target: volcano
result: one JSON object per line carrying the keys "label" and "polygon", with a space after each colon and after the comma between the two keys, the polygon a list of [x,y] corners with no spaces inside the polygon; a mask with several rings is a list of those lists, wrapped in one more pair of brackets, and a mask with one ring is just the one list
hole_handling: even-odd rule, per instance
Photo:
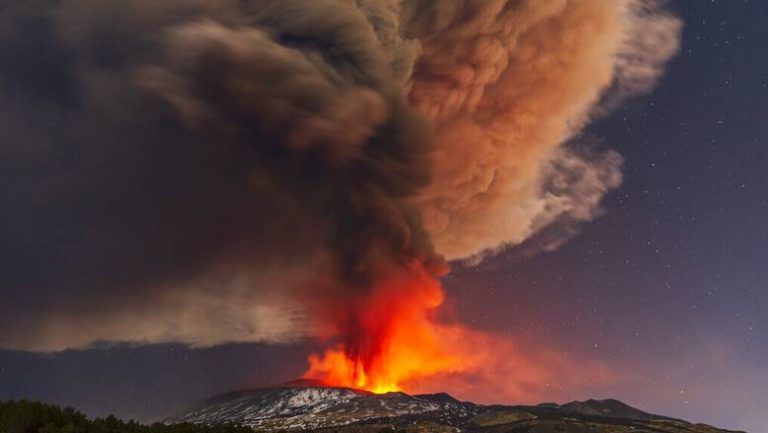
{"label": "volcano", "polygon": [[445,393],[414,395],[398,392],[380,394],[349,388],[316,386],[314,382],[301,382],[274,387],[226,393],[207,400],[166,420],[166,424],[187,423],[211,425],[230,423],[252,427],[257,432],[308,431],[362,433],[395,432],[507,432],[552,433],[556,432],[593,433],[653,432],[658,433],[725,433],[730,432],[702,424],[694,424],[678,419],[648,413],[613,399],[578,401],[565,404],[545,403],[533,406],[482,405],[460,401]]}

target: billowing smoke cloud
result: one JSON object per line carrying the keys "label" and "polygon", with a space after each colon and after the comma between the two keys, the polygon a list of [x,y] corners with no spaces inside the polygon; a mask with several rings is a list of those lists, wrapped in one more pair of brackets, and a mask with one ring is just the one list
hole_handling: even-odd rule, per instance
{"label": "billowing smoke cloud", "polygon": [[456,2],[453,7],[427,2],[417,5],[410,18],[424,47],[413,80],[411,99],[414,105],[434,119],[437,132],[433,183],[418,197],[428,229],[433,234],[438,250],[450,259],[476,257],[519,243],[558,221],[588,221],[596,215],[602,195],[621,184],[621,157],[614,152],[592,155],[562,147],[595,115],[622,98],[651,89],[667,60],[677,51],[680,22],[662,10],[660,5],[641,1],[502,1]]}
{"label": "billowing smoke cloud", "polygon": [[529,1],[325,0],[172,0],[168,1],[36,0],[24,2],[3,1],[0,11],[0,128],[4,133],[0,151],[0,347],[33,350],[57,350],[103,340],[146,342],[177,341],[203,346],[235,341],[280,341],[325,331],[307,306],[329,297],[342,300],[364,291],[381,273],[415,259],[436,275],[444,269],[443,259],[473,259],[520,243],[553,224],[584,222],[598,214],[602,196],[621,182],[621,157],[612,151],[594,153],[563,145],[595,116],[603,114],[623,98],[650,90],[677,47],[680,23],[656,3],[640,0]]}

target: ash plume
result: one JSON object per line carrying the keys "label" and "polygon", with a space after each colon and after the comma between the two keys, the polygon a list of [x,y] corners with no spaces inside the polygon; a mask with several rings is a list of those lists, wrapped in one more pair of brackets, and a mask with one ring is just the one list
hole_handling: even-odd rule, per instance
{"label": "ash plume", "polygon": [[[586,222],[598,214],[601,197],[621,183],[621,157],[613,151],[591,154],[562,146],[594,118],[627,97],[651,90],[666,62],[677,52],[681,23],[657,2],[586,0],[582,1],[508,1],[452,2],[453,7],[427,1],[413,4],[409,20],[424,49],[416,67],[410,96],[414,106],[432,117],[436,130],[432,183],[417,197],[424,219],[438,250],[449,259],[478,258],[521,243],[539,231],[560,221]],[[575,226],[568,224],[562,234],[567,237]]]}
{"label": "ash plume", "polygon": [[445,271],[444,259],[474,259],[520,243],[544,228],[563,221],[584,222],[598,215],[602,195],[619,185],[621,158],[614,151],[592,154],[562,147],[591,120],[611,109],[623,98],[649,91],[678,47],[680,24],[660,3],[640,0],[528,1],[327,0],[169,1],[32,0],[0,3],[0,126],[4,132],[0,152],[0,348],[43,351],[80,347],[99,341],[161,342],[179,341],[198,346],[251,341],[281,341],[328,332],[325,299],[341,303],[362,296],[382,274],[418,261],[434,276]]}

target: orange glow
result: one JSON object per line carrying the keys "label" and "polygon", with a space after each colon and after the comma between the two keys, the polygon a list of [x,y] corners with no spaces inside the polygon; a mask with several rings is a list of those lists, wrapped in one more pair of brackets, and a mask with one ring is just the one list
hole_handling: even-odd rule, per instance
{"label": "orange glow", "polygon": [[368,295],[348,311],[336,313],[342,343],[319,354],[314,354],[309,357],[310,366],[303,378],[318,380],[328,385],[362,389],[377,393],[382,393],[407,390],[409,384],[418,379],[445,373],[461,372],[472,368],[477,362],[477,357],[463,353],[461,340],[464,330],[460,325],[440,323],[436,316],[444,301],[444,292],[439,282],[420,266],[413,266],[406,275],[395,276],[374,287]]}
{"label": "orange glow", "polygon": [[439,315],[444,312],[445,293],[438,280],[420,265],[414,264],[404,272],[400,270],[391,273],[365,295],[350,302],[331,303],[336,309],[329,312],[339,342],[321,353],[312,354],[309,358],[309,367],[303,378],[325,386],[356,388],[378,393],[401,391],[410,393],[447,392],[473,401],[495,403],[502,401],[521,403],[551,400],[589,385],[616,381],[618,377],[613,371],[598,363],[574,360],[556,348],[548,348],[537,340],[516,341],[511,335],[496,335],[473,329]]}

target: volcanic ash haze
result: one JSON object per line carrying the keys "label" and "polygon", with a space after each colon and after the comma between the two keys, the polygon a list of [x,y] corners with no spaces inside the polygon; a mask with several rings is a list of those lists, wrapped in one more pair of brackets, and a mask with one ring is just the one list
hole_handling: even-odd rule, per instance
{"label": "volcanic ash haze", "polygon": [[5,348],[42,351],[82,347],[100,340],[146,343],[180,341],[194,346],[318,337],[328,341],[328,351],[312,356],[306,377],[384,392],[434,379],[467,395],[471,386],[501,372],[508,378],[498,391],[516,397],[557,375],[567,361],[543,349],[521,356],[512,341],[468,329],[447,317],[438,276],[447,271],[445,259],[472,262],[541,234],[543,248],[554,248],[574,232],[577,224],[598,216],[601,197],[620,184],[622,159],[616,152],[581,149],[573,139],[593,117],[602,115],[628,97],[651,90],[666,61],[677,52],[681,23],[660,2],[640,0],[445,0],[340,0],[162,1],[35,0],[7,3],[0,18],[0,123],[7,136],[0,144],[0,260],[4,301],[0,309],[0,345]]}

